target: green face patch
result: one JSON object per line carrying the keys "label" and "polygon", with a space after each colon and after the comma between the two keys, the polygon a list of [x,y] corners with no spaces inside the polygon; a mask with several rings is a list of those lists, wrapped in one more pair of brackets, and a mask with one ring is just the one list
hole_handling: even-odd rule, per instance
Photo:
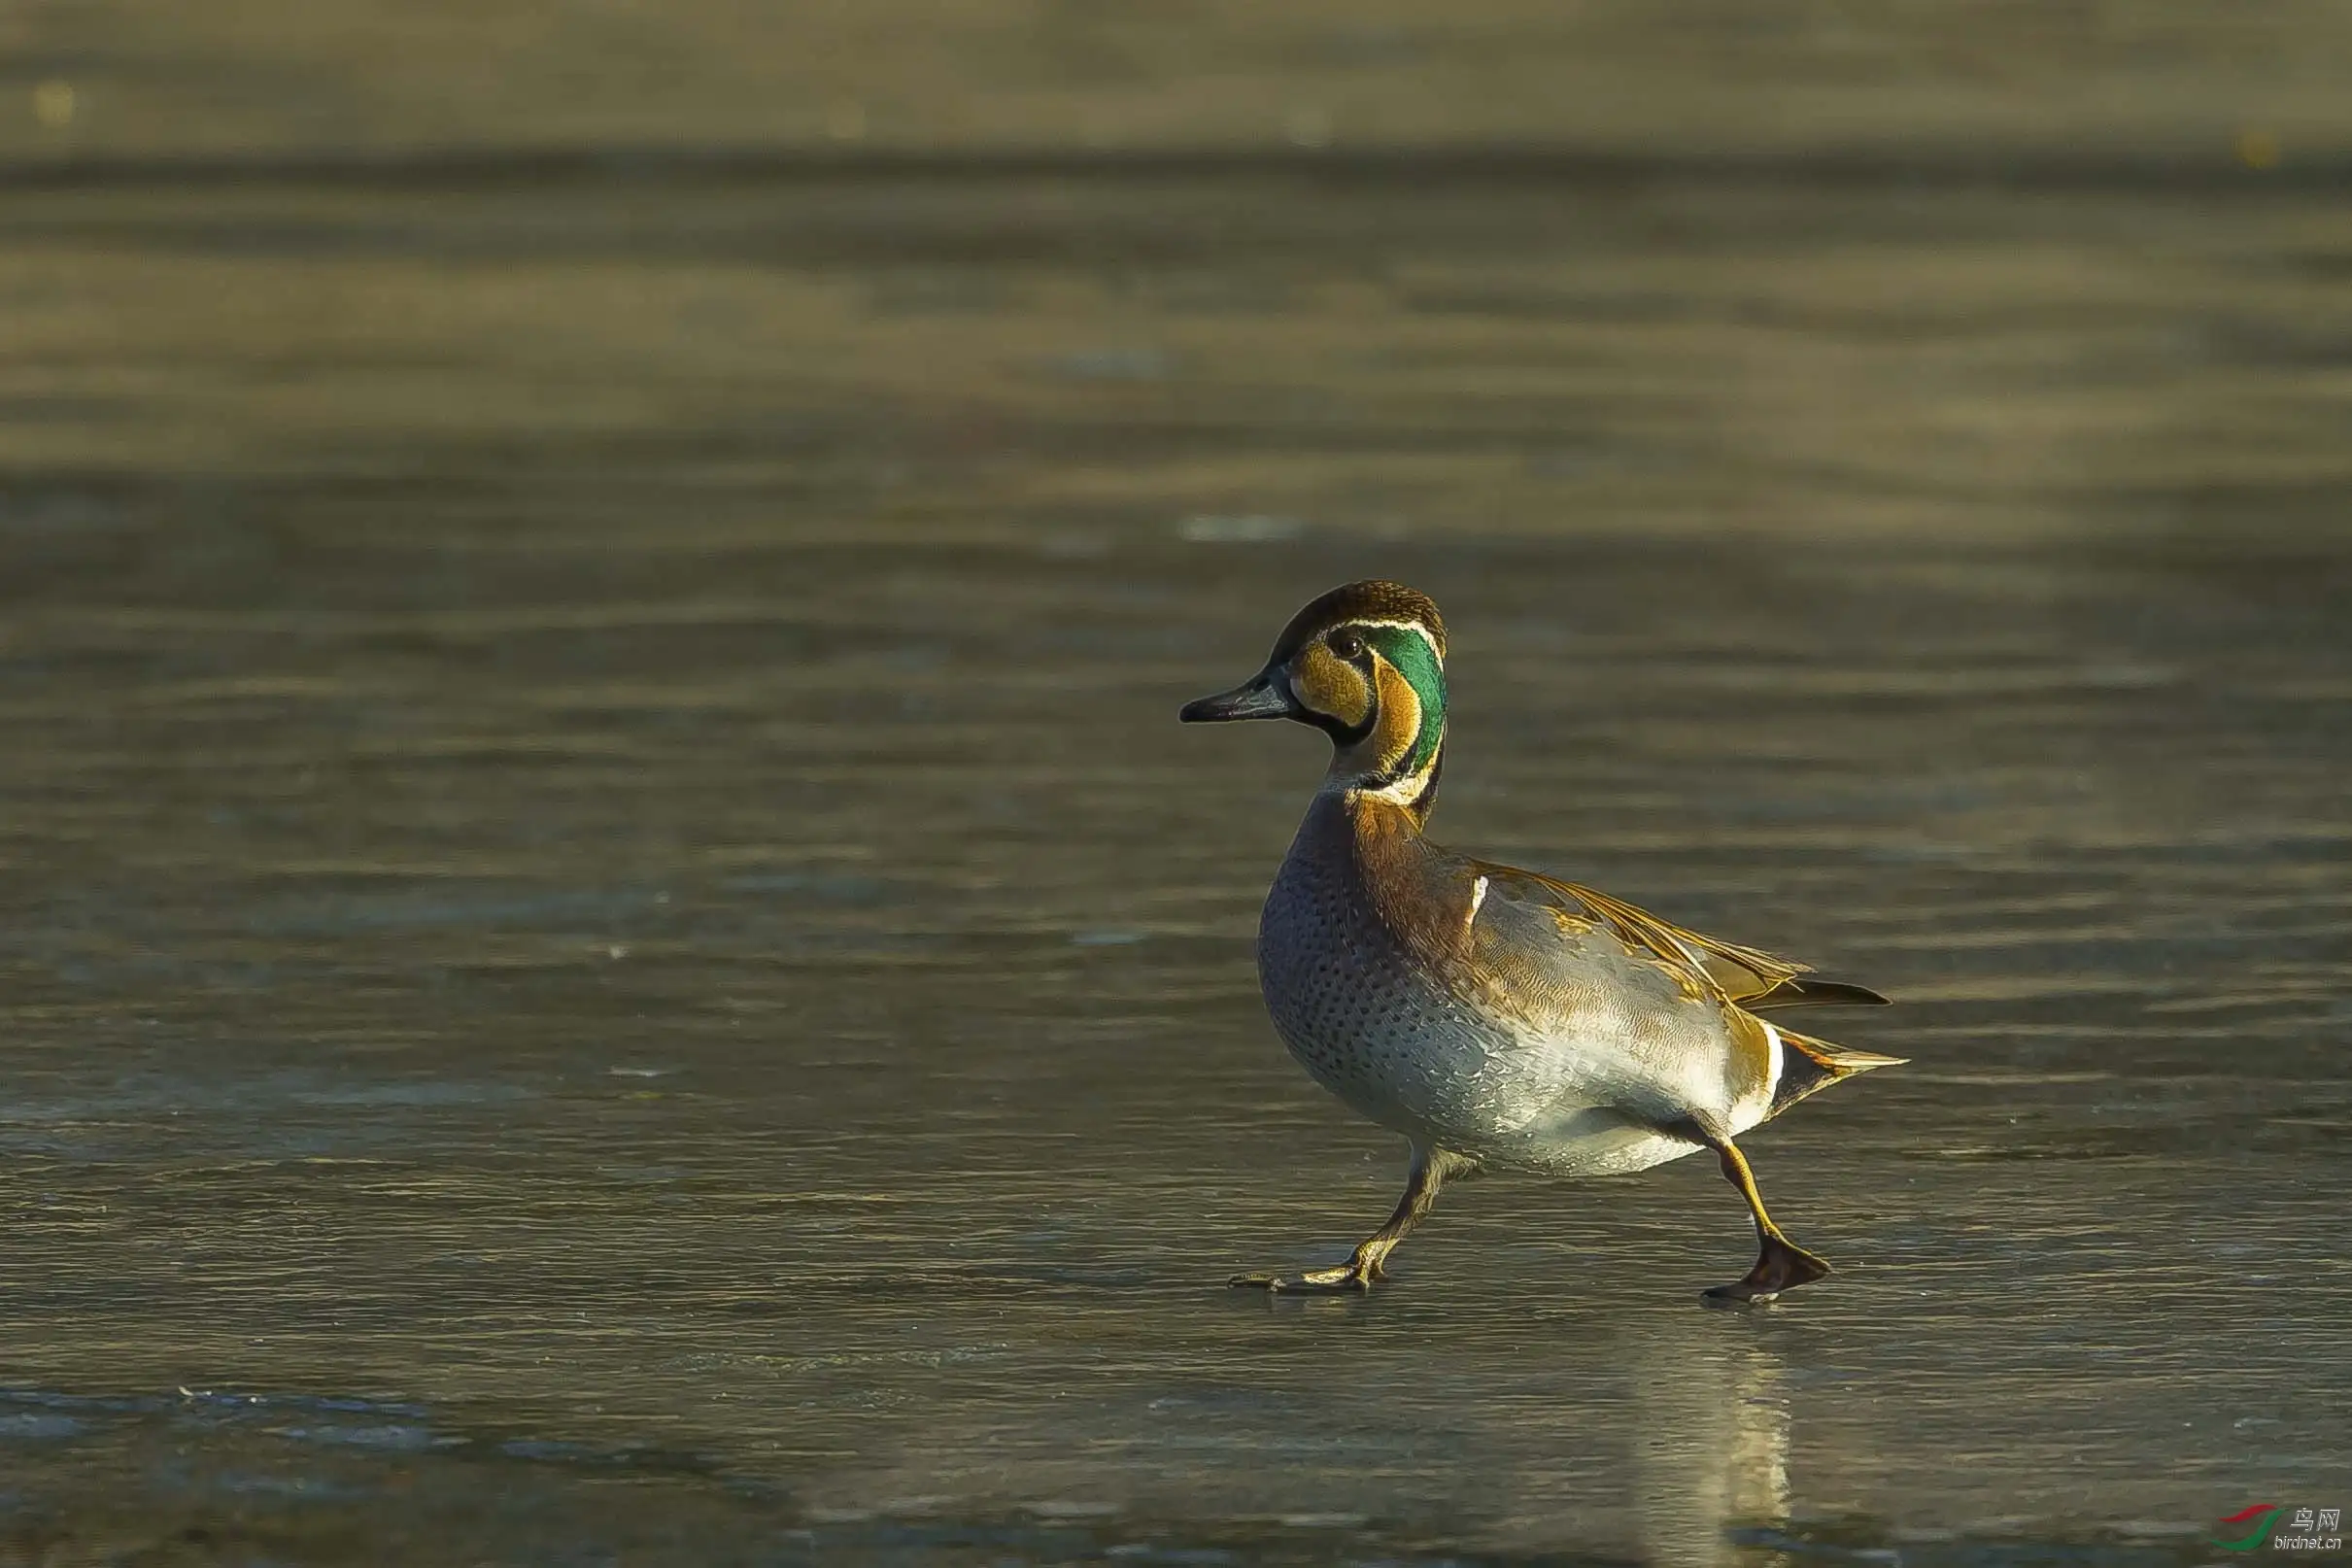
{"label": "green face patch", "polygon": [[1443,667],[1427,637],[1409,627],[1361,627],[1365,642],[1384,658],[1415,690],[1421,709],[1420,725],[1414,743],[1398,772],[1408,777],[1425,768],[1435,757],[1444,739],[1447,691]]}

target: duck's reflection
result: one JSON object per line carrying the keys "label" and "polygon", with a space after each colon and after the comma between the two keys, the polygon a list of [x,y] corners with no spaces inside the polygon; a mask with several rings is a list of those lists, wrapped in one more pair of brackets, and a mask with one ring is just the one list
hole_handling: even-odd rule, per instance
{"label": "duck's reflection", "polygon": [[1788,1463],[1791,1433],[1785,1362],[1758,1337],[1710,1315],[1694,1329],[1689,1324],[1642,1341],[1627,1366],[1636,1382],[1633,1403],[1643,1415],[1633,1453],[1636,1513],[1649,1557],[1653,1562],[1711,1564],[1740,1560],[1730,1533],[1737,1528],[1786,1523],[1789,1500]]}

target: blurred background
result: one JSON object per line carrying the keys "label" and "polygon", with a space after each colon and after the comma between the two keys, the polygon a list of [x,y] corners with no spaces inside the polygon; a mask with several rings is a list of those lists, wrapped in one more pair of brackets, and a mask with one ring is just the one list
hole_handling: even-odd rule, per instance
{"label": "blurred background", "polygon": [[[2331,3],[1543,3],[411,4],[9,0],[0,43],[0,1563],[1058,1561],[2203,1562],[2222,1516],[2352,1502],[2343,1394],[2352,830],[2352,14]],[[1310,733],[1179,732],[1177,703],[1246,676],[1300,601],[1367,574],[1408,579],[1448,611],[1456,717],[1438,835],[1880,987],[1903,1005],[1821,1030],[1914,1063],[1821,1098],[1751,1142],[1777,1214],[1841,1273],[1771,1311],[1701,1312],[1751,1245],[1737,1201],[1694,1164],[1580,1188],[1495,1179],[1452,1194],[1370,1300],[1268,1303],[1224,1277],[1340,1256],[1392,1203],[1403,1153],[1308,1083],[1265,1024],[1249,957],[1257,905],[1322,761]]]}

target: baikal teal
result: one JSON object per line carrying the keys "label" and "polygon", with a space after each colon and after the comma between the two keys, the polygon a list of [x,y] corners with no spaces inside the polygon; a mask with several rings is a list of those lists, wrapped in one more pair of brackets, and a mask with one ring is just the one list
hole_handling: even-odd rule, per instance
{"label": "baikal teal", "polygon": [[1267,897],[1256,949],[1263,992],[1278,1032],[1310,1074],[1356,1111],[1410,1141],[1411,1174],[1395,1213],[1341,1265],[1293,1276],[1252,1273],[1233,1282],[1280,1292],[1369,1290],[1393,1247],[1427,1214],[1445,1183],[1493,1170],[1570,1177],[1632,1173],[1706,1149],[1746,1202],[1759,1242],[1758,1259],[1743,1278],[1705,1293],[1718,1302],[1763,1300],[1828,1275],[1829,1264],[1790,1241],[1771,1217],[1737,1138],[1824,1086],[1898,1061],[1784,1029],[1763,1014],[1803,1006],[1884,1004],[1883,996],[1857,985],[1812,978],[1807,967],[1690,932],[1593,889],[1444,849],[1424,835],[1445,753],[1445,625],[1434,602],[1399,583],[1349,583],[1311,602],[1285,627],[1266,665],[1243,686],[1185,707],[1188,723],[1283,717],[1323,729],[1333,739],[1332,762]]}

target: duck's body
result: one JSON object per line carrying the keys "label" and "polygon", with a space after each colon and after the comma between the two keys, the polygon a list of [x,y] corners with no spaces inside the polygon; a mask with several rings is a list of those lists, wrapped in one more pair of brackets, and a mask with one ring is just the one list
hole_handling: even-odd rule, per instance
{"label": "duck's body", "polygon": [[1571,1176],[1637,1172],[1703,1146],[1657,1130],[1701,1109],[1736,1135],[1765,1119],[1776,1080],[1777,1030],[1731,1005],[1697,996],[1651,951],[1628,943],[1546,885],[1505,868],[1484,866],[1433,844],[1403,808],[1376,800],[1330,793],[1316,797],[1267,899],[1257,947],[1262,987],[1278,1032],[1312,1075],[1359,1113],[1411,1139],[1496,1166]]}
{"label": "duck's body", "polygon": [[1415,1150],[1413,1177],[1395,1217],[1344,1267],[1290,1279],[1255,1275],[1237,1281],[1276,1288],[1365,1288],[1448,1178],[1492,1168],[1572,1176],[1629,1173],[1711,1147],[1751,1203],[1763,1247],[1755,1272],[1721,1295],[1758,1298],[1822,1276],[1828,1266],[1786,1241],[1771,1224],[1733,1139],[1813,1090],[1857,1071],[1892,1062],[1780,1030],[1751,1007],[1884,1000],[1858,987],[1804,979],[1802,967],[1691,934],[1590,889],[1451,853],[1423,835],[1444,744],[1443,628],[1432,603],[1396,584],[1363,583],[1337,590],[1301,612],[1255,681],[1186,709],[1187,719],[1299,717],[1333,733],[1336,758],[1276,878],[1261,919],[1257,965],[1276,1029],[1309,1073],[1357,1112],[1407,1137]]}

